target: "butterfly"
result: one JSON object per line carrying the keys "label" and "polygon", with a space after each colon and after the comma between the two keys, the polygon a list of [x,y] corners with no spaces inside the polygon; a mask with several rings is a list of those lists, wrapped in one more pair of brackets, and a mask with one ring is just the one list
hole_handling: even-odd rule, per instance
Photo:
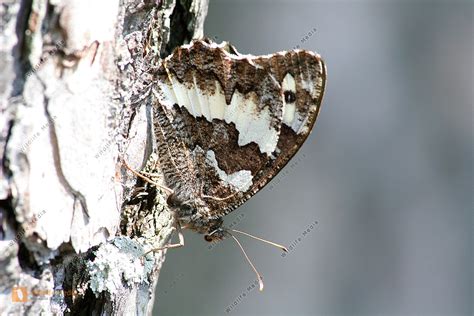
{"label": "butterfly", "polygon": [[[227,42],[217,44],[205,38],[177,48],[172,54],[163,60],[154,74],[156,85],[153,90],[153,124],[160,167],[164,175],[164,187],[169,193],[167,203],[175,215],[177,229],[188,228],[204,235],[206,241],[213,242],[231,236],[240,244],[223,224],[223,217],[233,211],[265,186],[288,162],[295,154],[311,132],[319,112],[326,83],[326,67],[320,56],[310,51],[296,50],[261,56],[243,55]],[[180,233],[180,244],[170,245],[166,248],[182,245],[183,241]]]}

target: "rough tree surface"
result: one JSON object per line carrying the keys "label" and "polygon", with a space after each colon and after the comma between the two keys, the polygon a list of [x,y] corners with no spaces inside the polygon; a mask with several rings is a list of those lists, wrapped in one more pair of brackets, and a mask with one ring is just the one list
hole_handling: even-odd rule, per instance
{"label": "rough tree surface", "polygon": [[160,172],[154,161],[148,92],[152,83],[148,72],[175,47],[203,35],[203,25],[207,10],[208,0],[103,1],[81,0],[62,1],[34,0],[4,0],[0,6],[0,307],[1,313],[36,315],[42,312],[46,314],[151,314],[155,287],[165,252],[156,252],[143,257],[145,251],[168,241],[172,232],[172,218],[165,205],[163,194],[147,183],[138,183],[135,177],[122,166],[122,157],[134,168],[146,167],[149,171]]}

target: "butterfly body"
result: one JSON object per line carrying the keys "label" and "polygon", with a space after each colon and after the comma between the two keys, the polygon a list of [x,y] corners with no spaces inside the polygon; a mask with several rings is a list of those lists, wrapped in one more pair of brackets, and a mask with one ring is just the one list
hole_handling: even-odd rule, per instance
{"label": "butterfly body", "polygon": [[239,54],[235,48],[227,43],[217,44],[207,40],[199,40],[178,48],[164,60],[156,73],[157,86],[154,92],[154,127],[160,164],[164,174],[165,184],[174,191],[168,198],[168,203],[176,215],[180,225],[205,234],[208,241],[224,238],[223,217],[246,201],[266,184],[279,172],[300,147],[312,129],[320,108],[326,77],[325,66],[319,55],[305,51],[284,52],[260,57]]}

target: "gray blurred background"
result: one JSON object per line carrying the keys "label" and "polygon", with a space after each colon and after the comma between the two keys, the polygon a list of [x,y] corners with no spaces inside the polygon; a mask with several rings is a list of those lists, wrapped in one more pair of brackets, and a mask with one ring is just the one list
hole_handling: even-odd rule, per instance
{"label": "gray blurred background", "polygon": [[293,247],[286,258],[276,249],[244,237],[240,238],[259,271],[264,275],[266,288],[263,293],[251,287],[256,277],[231,239],[210,249],[201,235],[185,231],[186,247],[170,250],[160,276],[155,315],[473,315],[472,275],[473,183],[473,30],[474,1],[273,1],[237,1],[211,0],[205,32],[211,39],[231,41],[241,53],[264,54],[300,47],[320,53],[328,65],[328,84],[321,114],[312,134],[295,159],[271,184],[226,219],[227,225],[234,221],[237,228]]}

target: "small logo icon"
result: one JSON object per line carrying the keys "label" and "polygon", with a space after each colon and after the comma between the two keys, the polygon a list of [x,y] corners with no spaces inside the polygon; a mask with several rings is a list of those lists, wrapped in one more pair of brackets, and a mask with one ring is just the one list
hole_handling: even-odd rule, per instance
{"label": "small logo icon", "polygon": [[27,302],[28,298],[27,293],[27,287],[15,286],[12,289],[12,302]]}

